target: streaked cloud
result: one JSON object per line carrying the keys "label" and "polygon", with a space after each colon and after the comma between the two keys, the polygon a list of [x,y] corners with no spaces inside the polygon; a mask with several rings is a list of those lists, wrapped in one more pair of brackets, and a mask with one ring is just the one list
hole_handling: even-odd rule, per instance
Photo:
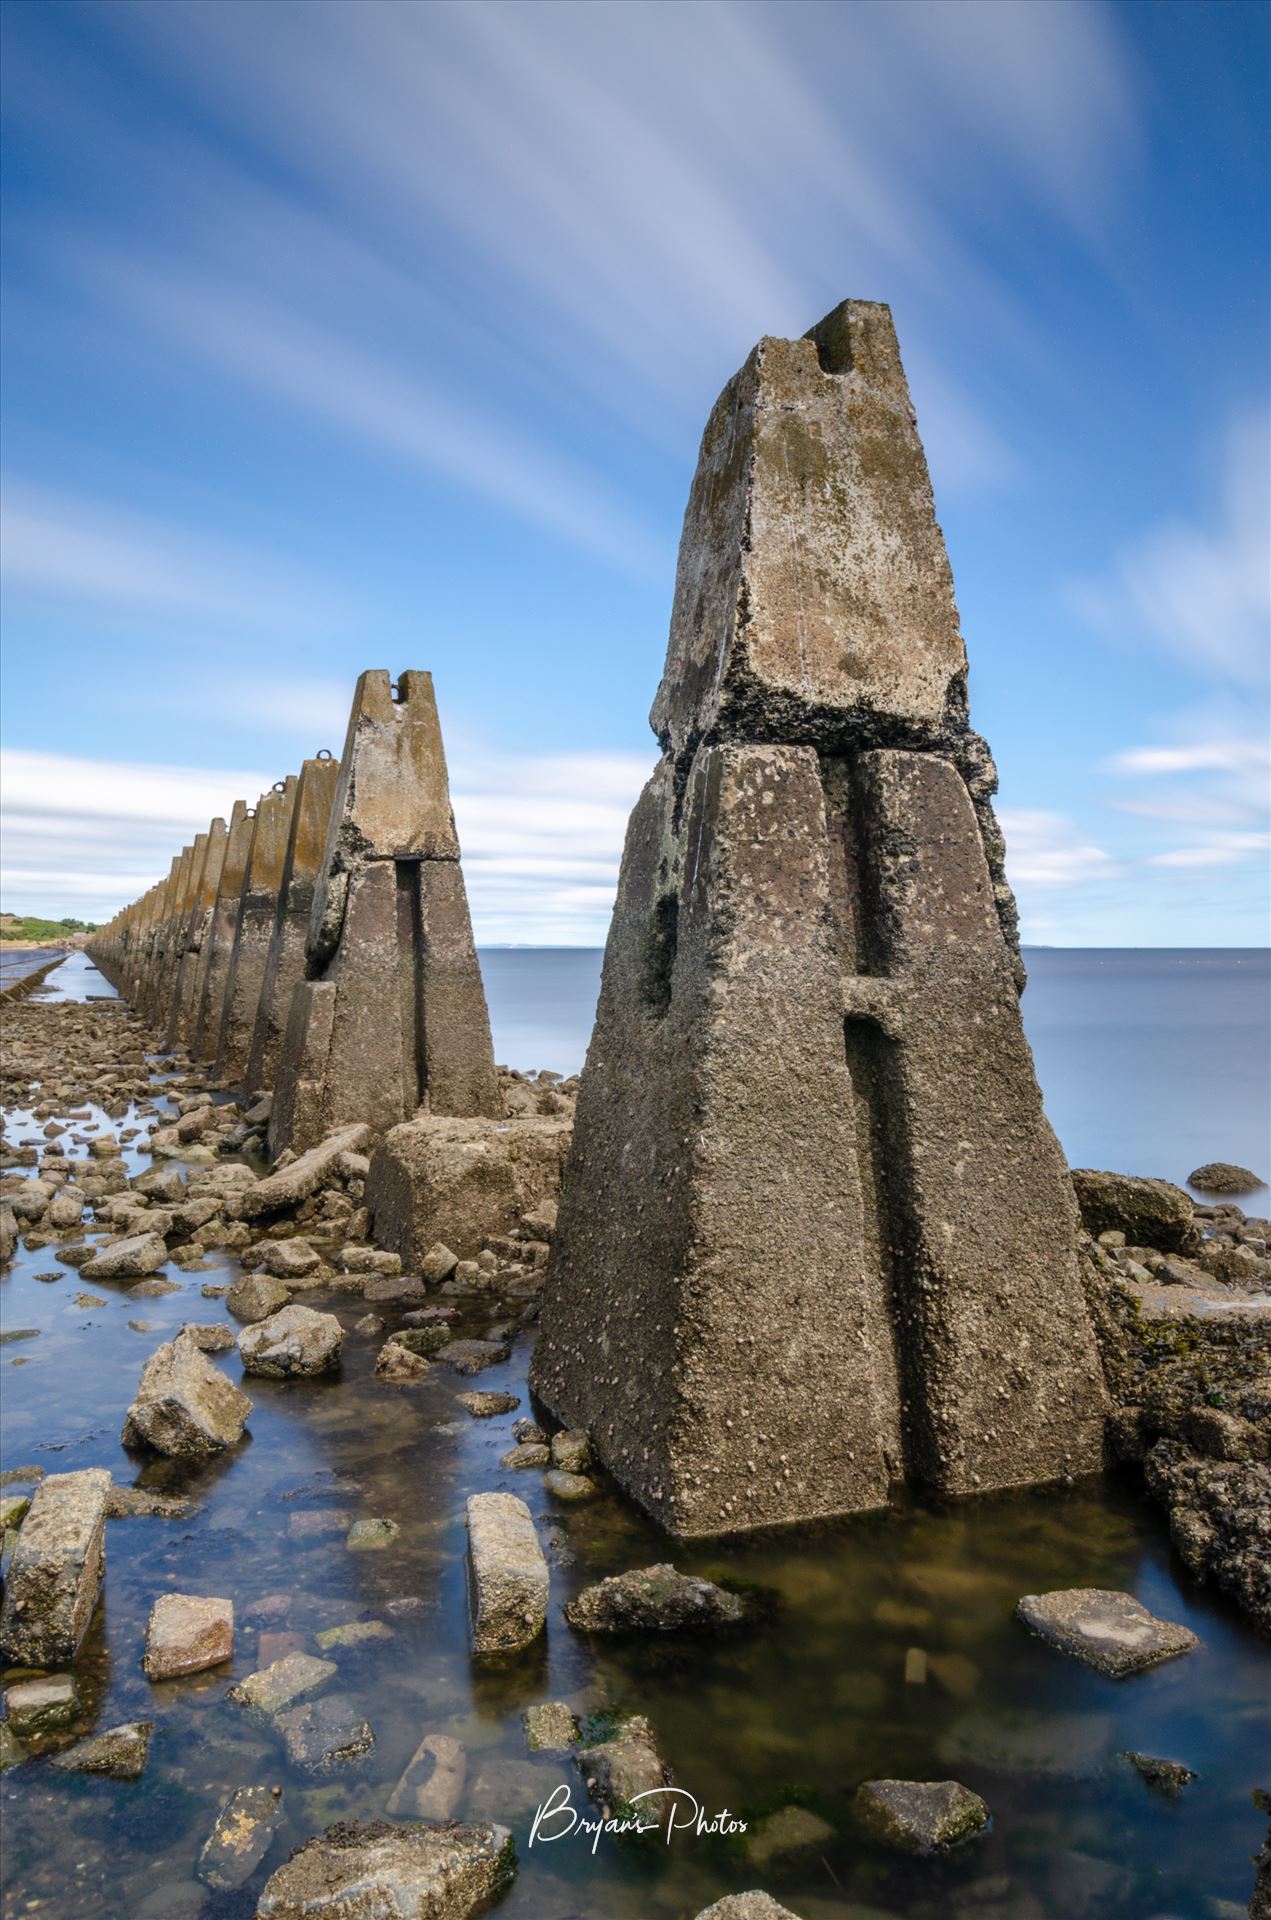
{"label": "streaked cloud", "polygon": [[1087,840],[1072,820],[1060,813],[1039,810],[1000,808],[999,821],[1007,840],[1007,877],[1025,902],[1033,891],[1068,888],[1120,878],[1123,865],[1102,847]]}

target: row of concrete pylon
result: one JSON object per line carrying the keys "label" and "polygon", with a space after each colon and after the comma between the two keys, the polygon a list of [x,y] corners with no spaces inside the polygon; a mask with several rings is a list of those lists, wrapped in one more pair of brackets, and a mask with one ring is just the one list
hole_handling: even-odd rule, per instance
{"label": "row of concrete pylon", "polygon": [[183,1048],[229,1083],[276,1092],[269,1146],[303,1148],[329,1127],[360,1119],[380,1128],[411,1116],[422,1103],[453,1114],[493,1111],[496,1088],[488,1021],[462,881],[440,731],[429,674],[375,671],[360,676],[341,761],[322,750],[250,806],[240,799],[173,859],[169,875],[95,934],[87,949],[102,973],[149,1023],[167,1048]]}

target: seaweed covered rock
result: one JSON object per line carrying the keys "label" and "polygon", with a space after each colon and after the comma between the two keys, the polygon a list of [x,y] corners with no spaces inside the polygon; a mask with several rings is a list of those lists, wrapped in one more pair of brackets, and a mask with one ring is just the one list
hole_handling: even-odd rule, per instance
{"label": "seaweed covered rock", "polygon": [[577,1630],[598,1633],[659,1632],[714,1632],[742,1624],[749,1617],[746,1602],[738,1595],[703,1578],[681,1574],[668,1562],[611,1576],[583,1590],[564,1610],[568,1623]]}
{"label": "seaweed covered rock", "polygon": [[350,1920],[354,1915],[374,1920],[463,1920],[486,1906],[514,1877],[516,1869],[513,1836],[501,1825],[341,1822],[304,1844],[268,1879],[257,1906],[258,1920]]}

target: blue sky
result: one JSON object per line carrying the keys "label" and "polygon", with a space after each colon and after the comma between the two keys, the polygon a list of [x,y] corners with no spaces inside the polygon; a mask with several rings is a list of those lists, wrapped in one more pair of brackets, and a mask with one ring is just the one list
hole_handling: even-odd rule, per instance
{"label": "blue sky", "polygon": [[984,0],[657,4],[216,0],[13,0],[3,9],[5,146],[4,537],[5,907],[102,917],[160,875],[180,841],[323,746],[339,748],[352,680],[363,666],[431,667],[437,684],[478,938],[593,944],[604,939],[626,812],[656,753],[645,719],[663,659],[680,517],[708,407],[758,335],[799,333],[846,294],[891,302],[928,451],[972,664],[972,715],[1000,764],[1002,812],[1026,940],[1055,944],[1246,944],[1266,941],[1268,576],[1267,14],[1261,5]]}

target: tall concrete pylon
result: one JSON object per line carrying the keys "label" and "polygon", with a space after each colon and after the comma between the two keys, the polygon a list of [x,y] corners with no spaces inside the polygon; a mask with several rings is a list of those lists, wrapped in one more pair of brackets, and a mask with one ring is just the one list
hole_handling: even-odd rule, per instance
{"label": "tall concrete pylon", "polygon": [[497,1114],[499,1101],[487,1009],[474,946],[431,675],[405,671],[395,685],[383,669],[359,676],[314,897],[306,950],[306,979],[296,987],[285,1032],[270,1127],[270,1150],[302,1149],[341,1124],[363,1120],[379,1131],[412,1116],[419,1110],[459,1117]]}
{"label": "tall concrete pylon", "polygon": [[1100,1466],[1104,1409],[1099,1364],[1076,1269],[1076,1212],[1062,1154],[1044,1114],[1018,1004],[1022,976],[987,747],[968,727],[965,651],[921,443],[888,308],[849,300],[800,340],[763,339],[724,391],[707,425],[684,524],[665,673],[652,712],[663,755],[631,818],[544,1296],[531,1384],[559,1420],[588,1428],[599,1456],[622,1485],[673,1533],[694,1537],[880,1507],[905,1482],[953,1494],[1045,1481]]}
{"label": "tall concrete pylon", "polygon": [[138,1010],[152,1025],[159,1025],[165,1005],[172,950],[175,942],[181,902],[186,888],[193,847],[187,844],[174,859],[164,891],[162,909],[150,947]]}
{"label": "tall concrete pylon", "polygon": [[210,824],[192,893],[189,911],[181,938],[166,1039],[169,1046],[189,1046],[193,1036],[203,947],[216,897],[228,836],[226,822],[218,816]]}
{"label": "tall concrete pylon", "polygon": [[304,978],[306,942],[316,882],[321,864],[340,767],[328,752],[302,762],[278,895],[276,914],[262,981],[253,1033],[244,1076],[246,1086],[252,1089],[272,1089],[276,1078],[283,1039],[295,986]]}
{"label": "tall concrete pylon", "polygon": [[238,799],[232,805],[216,897],[201,955],[195,1012],[189,1044],[196,1057],[211,1061],[218,1047],[243,884],[257,811]]}
{"label": "tall concrete pylon", "polygon": [[215,1071],[231,1080],[240,1080],[246,1067],[275,918],[298,779],[291,774],[262,797],[257,807],[240,898],[214,1065]]}

